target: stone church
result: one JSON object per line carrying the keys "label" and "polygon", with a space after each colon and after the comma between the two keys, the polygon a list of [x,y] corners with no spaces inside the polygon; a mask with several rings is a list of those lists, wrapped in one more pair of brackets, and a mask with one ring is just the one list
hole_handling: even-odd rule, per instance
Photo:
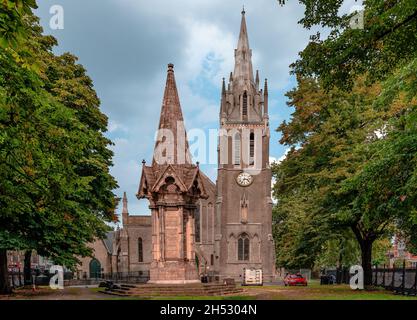
{"label": "stone church", "polygon": [[273,281],[275,273],[275,249],[272,233],[271,170],[269,166],[269,150],[270,134],[268,112],[268,91],[267,80],[260,89],[259,72],[254,76],[252,64],[252,51],[249,44],[245,15],[243,11],[237,48],[234,53],[235,66],[227,85],[223,78],[219,117],[218,174],[216,183],[212,182],[191,160],[174,73],[174,66],[169,64],[153,160],[149,165],[143,162],[137,198],[149,200],[150,216],[129,215],[127,194],[123,196],[122,228],[108,234],[107,238],[93,243],[95,258],[84,258],[79,271],[92,277],[95,272],[114,273],[140,272],[150,275],[150,281],[158,283],[187,283],[198,282],[201,275],[211,275],[218,279],[233,278],[237,281],[242,281],[245,268],[262,269],[265,282]]}

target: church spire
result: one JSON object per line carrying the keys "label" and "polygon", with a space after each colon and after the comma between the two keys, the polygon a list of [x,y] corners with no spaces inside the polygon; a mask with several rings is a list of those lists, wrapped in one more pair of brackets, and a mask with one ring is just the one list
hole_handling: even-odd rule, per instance
{"label": "church spire", "polygon": [[264,92],[264,115],[268,115],[268,84],[267,79],[265,79]]}
{"label": "church spire", "polygon": [[123,197],[122,217],[122,221],[123,225],[126,225],[128,221],[127,222],[129,214],[128,211],[128,202],[126,192],[124,192]]}
{"label": "church spire", "polygon": [[123,206],[122,213],[127,214],[128,212],[128,203],[127,196],[126,192],[124,192],[123,197]]}
{"label": "church spire", "polygon": [[252,62],[251,60],[252,56],[252,52],[250,48],[246,23],[245,15],[245,11],[243,8],[241,22],[240,33],[237,48],[235,51],[235,67],[233,77],[234,75],[234,81],[242,82],[249,81],[253,84],[254,83]]}
{"label": "church spire", "polygon": [[226,89],[225,78],[223,78],[222,81],[222,85],[221,100],[220,117],[221,119],[225,117],[226,111]]}
{"label": "church spire", "polygon": [[191,164],[191,160],[181,107],[174,74],[174,64],[168,64],[167,78],[160,117],[158,137],[155,146],[155,150],[153,164]]}

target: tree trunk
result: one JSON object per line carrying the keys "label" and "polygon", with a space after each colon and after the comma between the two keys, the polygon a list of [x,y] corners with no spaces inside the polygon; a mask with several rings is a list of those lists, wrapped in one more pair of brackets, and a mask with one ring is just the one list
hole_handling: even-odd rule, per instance
{"label": "tree trunk", "polygon": [[0,294],[9,294],[12,292],[9,280],[8,272],[7,257],[7,250],[3,249],[0,249]]}
{"label": "tree trunk", "polygon": [[31,285],[32,281],[31,270],[31,264],[32,250],[27,250],[25,251],[24,264],[24,284],[27,285]]}
{"label": "tree trunk", "polygon": [[372,249],[373,241],[369,240],[364,240],[360,243],[362,262],[362,266],[364,273],[364,286],[367,287],[372,286]]}
{"label": "tree trunk", "polygon": [[362,267],[364,274],[364,284],[365,288],[372,286],[372,250],[373,242],[375,241],[376,237],[365,236],[364,234],[357,225],[352,225],[352,229],[360,246],[361,252]]}

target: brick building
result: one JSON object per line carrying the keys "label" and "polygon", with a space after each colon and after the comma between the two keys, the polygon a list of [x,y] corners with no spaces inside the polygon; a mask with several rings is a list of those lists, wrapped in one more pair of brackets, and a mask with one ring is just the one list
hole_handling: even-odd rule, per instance
{"label": "brick building", "polygon": [[389,259],[390,267],[392,267],[396,264],[400,264],[401,265],[404,261],[406,262],[406,266],[410,268],[416,268],[417,266],[417,255],[413,255],[413,254],[407,251],[406,245],[404,241],[400,238],[396,236],[393,243],[391,250],[389,250],[388,255]]}

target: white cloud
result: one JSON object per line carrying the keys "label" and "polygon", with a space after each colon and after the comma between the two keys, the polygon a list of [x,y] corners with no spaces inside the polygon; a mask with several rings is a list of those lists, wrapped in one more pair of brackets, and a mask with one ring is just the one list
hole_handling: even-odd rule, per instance
{"label": "white cloud", "polygon": [[184,51],[186,64],[182,71],[187,79],[192,79],[203,72],[203,67],[208,55],[212,55],[214,60],[219,63],[217,70],[210,69],[210,71],[217,71],[206,74],[213,84],[219,84],[222,77],[226,75],[232,70],[233,64],[233,53],[235,42],[237,42],[236,37],[232,33],[220,29],[219,26],[213,23],[208,23],[204,21],[199,21],[193,18],[186,18],[180,20],[187,31],[187,44]]}
{"label": "white cloud", "polygon": [[281,163],[286,157],[291,149],[292,148],[289,148],[285,149],[284,153],[279,157],[270,156],[269,159],[269,163],[272,164],[276,163],[277,164]]}
{"label": "white cloud", "polygon": [[128,132],[129,128],[113,120],[109,120],[108,127],[108,132],[111,133],[118,132],[116,131],[123,132]]}

